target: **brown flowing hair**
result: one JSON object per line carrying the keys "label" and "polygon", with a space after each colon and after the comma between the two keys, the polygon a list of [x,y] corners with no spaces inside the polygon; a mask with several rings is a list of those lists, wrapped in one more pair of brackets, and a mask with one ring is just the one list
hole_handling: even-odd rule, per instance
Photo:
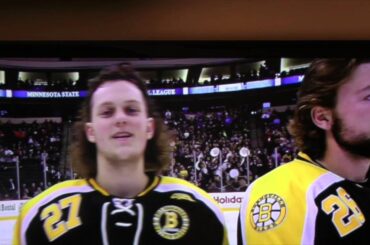
{"label": "brown flowing hair", "polygon": [[334,59],[317,59],[312,62],[306,72],[301,86],[298,92],[298,99],[293,118],[288,125],[288,129],[291,135],[292,135],[299,150],[305,152],[313,158],[318,159],[322,158],[326,150],[325,132],[314,124],[311,118],[311,111],[316,106],[321,106],[330,109],[334,109],[336,104],[338,89],[349,80],[348,79],[354,71],[360,64],[369,62],[369,60],[359,59],[353,59],[336,58]]}
{"label": "brown flowing hair", "polygon": [[154,103],[148,95],[146,84],[130,65],[125,64],[121,64],[105,68],[94,78],[88,81],[88,94],[80,109],[78,119],[73,126],[73,132],[72,143],[69,148],[69,153],[72,165],[79,177],[88,178],[94,178],[97,174],[97,152],[96,145],[88,141],[85,132],[85,124],[91,121],[91,102],[94,92],[102,85],[108,81],[111,82],[124,80],[134,84],[142,93],[146,105],[148,117],[152,117],[155,125],[155,131],[152,139],[148,140],[145,152],[145,171],[159,174],[169,166],[170,162],[170,148],[167,130],[158,112]]}

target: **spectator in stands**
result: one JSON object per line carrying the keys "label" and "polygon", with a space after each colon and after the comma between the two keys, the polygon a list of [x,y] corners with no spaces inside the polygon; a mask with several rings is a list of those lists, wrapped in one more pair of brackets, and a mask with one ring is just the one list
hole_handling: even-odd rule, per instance
{"label": "spectator in stands", "polygon": [[31,198],[30,192],[28,188],[25,186],[23,187],[22,188],[22,197],[21,197],[23,200]]}
{"label": "spectator in stands", "polygon": [[[199,179],[196,184],[207,190],[211,180],[216,173],[218,166],[218,158],[212,162],[209,158],[209,153],[212,146],[222,146],[222,158],[226,164],[226,168],[222,172],[225,179],[232,168],[237,168],[240,173],[246,176],[246,166],[245,159],[243,164],[238,152],[242,146],[246,146],[250,147],[246,128],[248,127],[246,123],[248,120],[245,115],[249,115],[249,112],[244,110],[241,107],[232,109],[228,108],[217,108],[217,111],[213,112],[205,110],[195,112],[187,111],[182,111],[179,113],[176,111],[171,111],[171,118],[166,119],[166,124],[175,131],[180,137],[175,141],[177,142],[174,154],[178,167],[183,164],[188,171],[190,180]],[[259,163],[257,168],[252,170],[259,172],[254,174],[259,176],[270,170],[267,161],[266,150],[262,149],[253,153],[251,160],[256,157]],[[198,166],[206,166],[202,168],[208,170],[207,174],[203,174],[199,169],[194,170],[194,164]],[[229,182],[225,181],[222,185],[236,185],[236,182]],[[275,141],[271,149],[280,145]],[[199,177],[193,176],[193,173]],[[203,157],[199,160],[199,156]],[[169,110],[165,112],[168,114]],[[195,152],[195,159],[193,154]]]}
{"label": "spectator in stands", "polygon": [[[261,154],[254,152],[250,142],[248,116],[250,112],[240,107],[231,108],[225,107],[215,107],[192,111],[188,108],[176,110],[165,110],[164,115],[166,125],[175,133],[174,139],[176,147],[173,155],[177,163],[177,172],[172,172],[173,176],[179,177],[179,169],[181,164],[188,173],[187,179],[206,190],[215,172],[210,169],[218,166],[205,160],[214,144],[222,146],[222,159],[225,159],[228,153],[232,153],[234,159],[230,161],[227,169],[223,170],[223,175],[227,176],[230,170],[242,161],[238,155],[239,148],[247,145],[252,151],[252,155],[258,155],[257,161],[259,168],[254,168],[253,172],[258,169],[259,173],[253,173],[253,176],[259,176],[272,169],[268,165],[268,157],[273,156],[273,166],[275,166],[275,148],[277,152],[276,156],[278,161],[277,165],[282,164],[287,158],[282,158],[288,149],[292,158],[296,152],[285,127],[291,112],[285,113],[272,110],[271,117],[263,120],[263,129],[266,134],[266,139],[259,146]],[[47,178],[54,184],[66,178],[62,175],[58,181],[57,170],[61,158],[62,136],[62,125],[49,121],[40,123],[36,122],[32,124],[24,122],[18,125],[9,123],[11,136],[9,136],[5,125],[0,125],[5,139],[0,146],[0,160],[12,162],[14,156],[19,156],[22,163],[29,165],[33,162],[39,162],[43,154],[47,153],[47,160],[49,169]],[[210,171],[204,175],[199,169],[194,170],[194,151],[196,155],[196,160],[201,153],[204,157],[205,169]],[[246,164],[238,167],[241,174],[246,176]],[[40,180],[41,176],[34,175],[35,180],[26,180],[30,182]],[[25,132],[25,138],[19,138],[18,132]],[[7,153],[14,152],[11,157],[4,155],[4,149]],[[225,181],[224,185],[229,184]],[[267,153],[264,148],[267,148]]]}
{"label": "spectator in stands", "polygon": [[246,190],[248,186],[247,183],[247,179],[246,181],[245,177],[240,177],[238,181],[239,182],[239,186],[237,190],[238,191],[242,192]]}
{"label": "spectator in stands", "polygon": [[11,198],[15,198],[17,192],[16,190],[16,186],[12,178],[9,178],[8,183],[8,191]]}
{"label": "spectator in stands", "polygon": [[[256,155],[260,168],[255,168],[252,162],[252,171],[260,170],[252,175],[260,176],[271,169],[267,159],[273,155],[276,147],[278,155],[278,166],[282,163],[282,157],[287,149],[294,157],[294,151],[291,140],[284,126],[290,115],[282,112],[273,111],[270,119],[263,119],[266,134],[269,135],[270,141],[266,140],[264,142],[267,149],[260,147],[259,151],[254,151],[250,144],[248,133],[249,112],[240,107],[231,108],[223,107],[217,107],[193,111],[188,108],[177,110],[165,110],[163,114],[166,124],[173,133],[173,139],[175,146],[173,156],[177,165],[170,168],[169,175],[179,177],[180,166],[183,165],[188,174],[186,179],[206,190],[218,166],[218,161],[212,163],[209,153],[213,146],[222,146],[222,159],[228,159],[227,168],[222,172],[225,179],[232,168],[238,168],[241,175],[246,176],[246,160],[243,165],[238,152],[242,146],[248,146],[252,151],[251,161]],[[51,121],[31,123],[9,124],[11,134],[5,144],[13,153],[12,157],[4,157],[4,148],[0,148],[0,159],[7,159],[11,162],[15,155],[19,156],[22,164],[30,166],[33,161],[39,165],[45,155],[48,167],[47,179],[54,184],[66,178],[63,173],[58,177],[57,171],[60,160],[62,129],[62,125]],[[16,138],[12,131],[26,131],[26,138],[22,140]],[[194,170],[194,153],[196,163],[201,155],[202,156],[198,166],[204,165],[203,170],[198,169]],[[25,182],[40,181],[42,178],[41,171],[39,175],[34,175],[32,179]],[[235,185],[235,182],[224,182],[223,185]],[[277,117],[280,121],[279,126],[273,123]],[[275,165],[275,158],[272,158],[273,168]],[[70,174],[66,173],[69,179],[73,178]],[[27,144],[30,139],[33,144]],[[24,153],[31,154],[30,158]],[[7,144],[12,141],[15,144]]]}

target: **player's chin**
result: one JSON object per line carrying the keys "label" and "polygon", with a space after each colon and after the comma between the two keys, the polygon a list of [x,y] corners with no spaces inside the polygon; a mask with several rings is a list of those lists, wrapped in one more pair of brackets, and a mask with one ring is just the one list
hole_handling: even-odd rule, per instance
{"label": "player's chin", "polygon": [[139,152],[138,149],[134,147],[127,147],[126,149],[122,149],[118,152],[117,153],[119,159],[125,161],[132,160],[140,158],[143,154],[140,150]]}

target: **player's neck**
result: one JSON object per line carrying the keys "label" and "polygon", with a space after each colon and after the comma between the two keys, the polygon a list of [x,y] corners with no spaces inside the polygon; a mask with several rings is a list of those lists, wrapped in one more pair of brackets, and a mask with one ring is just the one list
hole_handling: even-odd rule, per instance
{"label": "player's neck", "polygon": [[117,164],[111,164],[103,160],[98,163],[98,167],[96,180],[98,183],[100,185],[112,195],[124,198],[129,198],[134,197],[144,190],[147,185],[149,180],[148,176],[144,173],[144,161],[145,160],[141,159],[136,162],[125,163]]}
{"label": "player's neck", "polygon": [[366,181],[367,175],[370,165],[370,159],[349,153],[349,152],[342,149],[337,143],[332,143],[328,145],[326,152],[324,156],[321,160],[323,165],[329,170],[338,175],[352,181],[357,182],[362,182]]}

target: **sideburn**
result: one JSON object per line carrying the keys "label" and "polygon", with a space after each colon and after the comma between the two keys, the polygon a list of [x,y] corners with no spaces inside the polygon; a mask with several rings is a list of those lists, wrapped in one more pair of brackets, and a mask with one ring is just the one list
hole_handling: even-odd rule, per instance
{"label": "sideburn", "polygon": [[332,133],[338,145],[340,146],[345,150],[352,154],[367,158],[370,158],[370,137],[366,137],[366,135],[362,134],[364,135],[359,136],[352,140],[348,140],[343,137],[344,132],[346,131],[351,132],[345,126],[342,119],[335,113],[333,113],[333,122]]}

